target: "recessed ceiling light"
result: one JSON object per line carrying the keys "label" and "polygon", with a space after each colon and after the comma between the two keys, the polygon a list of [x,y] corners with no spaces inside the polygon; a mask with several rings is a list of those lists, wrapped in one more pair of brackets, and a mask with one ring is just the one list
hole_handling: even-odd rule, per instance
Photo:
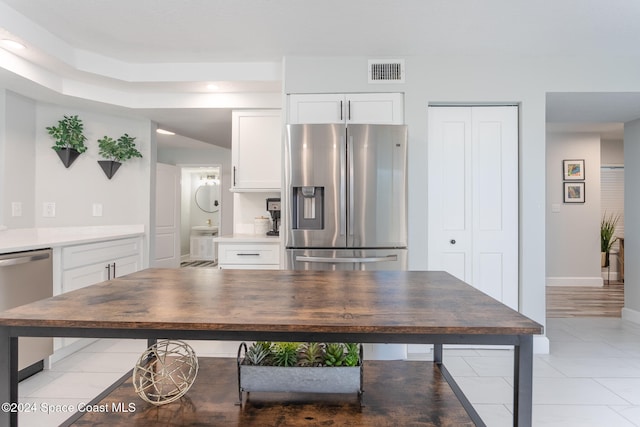
{"label": "recessed ceiling light", "polygon": [[3,45],[12,49],[17,50],[25,49],[27,47],[26,46],[14,40],[8,39],[3,39],[2,41]]}
{"label": "recessed ceiling light", "polygon": [[167,135],[175,135],[175,133],[164,129],[158,128],[156,131],[157,133]]}
{"label": "recessed ceiling light", "polygon": [[207,84],[207,89],[212,90],[218,90],[219,88],[219,86],[215,84]]}

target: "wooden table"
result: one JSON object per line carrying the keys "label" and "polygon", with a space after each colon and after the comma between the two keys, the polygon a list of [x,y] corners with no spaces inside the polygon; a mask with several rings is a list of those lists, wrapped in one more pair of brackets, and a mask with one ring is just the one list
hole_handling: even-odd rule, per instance
{"label": "wooden table", "polygon": [[[514,426],[530,426],[532,413],[532,387],[533,335],[542,333],[542,326],[444,272],[353,272],[220,270],[210,269],[148,269],[133,274],[16,308],[0,313],[0,402],[17,402],[17,364],[18,336],[174,339],[301,341],[434,344],[434,360],[454,392],[476,424],[484,424],[444,366],[442,344],[514,345]],[[17,425],[17,412],[0,412],[0,425]]]}

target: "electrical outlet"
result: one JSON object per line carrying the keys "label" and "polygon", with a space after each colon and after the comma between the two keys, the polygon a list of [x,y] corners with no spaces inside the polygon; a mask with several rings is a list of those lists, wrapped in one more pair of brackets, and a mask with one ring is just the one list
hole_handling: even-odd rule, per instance
{"label": "electrical outlet", "polygon": [[44,202],[43,205],[43,212],[42,216],[45,217],[55,217],[55,209],[56,205],[55,202]]}
{"label": "electrical outlet", "polygon": [[20,202],[12,202],[11,206],[12,210],[12,216],[15,217],[21,217],[22,215],[22,203]]}
{"label": "electrical outlet", "polygon": [[103,205],[100,203],[93,203],[92,208],[92,212],[94,217],[101,217],[103,214]]}

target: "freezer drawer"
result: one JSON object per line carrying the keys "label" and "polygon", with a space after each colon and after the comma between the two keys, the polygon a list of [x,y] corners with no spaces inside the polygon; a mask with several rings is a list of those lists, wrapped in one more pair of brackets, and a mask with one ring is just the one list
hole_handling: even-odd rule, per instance
{"label": "freezer drawer", "polygon": [[407,250],[403,249],[365,249],[361,250],[339,249],[335,250],[331,249],[296,249],[294,250],[287,250],[287,269],[298,270],[360,270],[364,271],[407,270]]}

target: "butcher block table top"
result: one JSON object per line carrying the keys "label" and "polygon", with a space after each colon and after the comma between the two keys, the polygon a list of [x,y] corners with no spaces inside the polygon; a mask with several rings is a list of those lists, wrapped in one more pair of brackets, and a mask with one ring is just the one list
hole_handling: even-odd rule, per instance
{"label": "butcher block table top", "polygon": [[256,331],[286,332],[411,334],[541,334],[542,326],[445,272],[420,271],[336,272],[272,270],[162,269],[153,268],[0,313],[0,325],[96,328],[138,328],[163,330]]}

